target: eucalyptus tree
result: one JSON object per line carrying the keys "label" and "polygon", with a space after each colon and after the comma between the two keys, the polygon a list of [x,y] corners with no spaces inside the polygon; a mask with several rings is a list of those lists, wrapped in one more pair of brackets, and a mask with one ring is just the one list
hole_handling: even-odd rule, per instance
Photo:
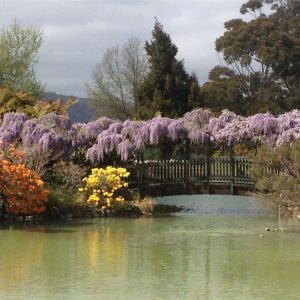
{"label": "eucalyptus tree", "polygon": [[[300,26],[300,2],[296,0],[250,0],[241,6],[240,11],[242,15],[247,15],[247,19],[235,19],[225,22],[225,33],[216,40],[216,50],[223,55],[228,67],[233,72],[229,78],[223,78],[222,82],[217,78],[211,78],[205,86],[206,99],[212,99],[211,107],[220,105],[212,102],[214,94],[218,94],[217,101],[224,102],[224,108],[230,107],[236,111],[240,110],[242,102],[242,111],[237,111],[247,115],[259,112],[270,111],[276,113],[299,107],[300,103]],[[233,95],[233,100],[240,94],[240,100],[236,99],[236,106],[228,101],[228,96]],[[227,91],[222,95],[223,90]]]}

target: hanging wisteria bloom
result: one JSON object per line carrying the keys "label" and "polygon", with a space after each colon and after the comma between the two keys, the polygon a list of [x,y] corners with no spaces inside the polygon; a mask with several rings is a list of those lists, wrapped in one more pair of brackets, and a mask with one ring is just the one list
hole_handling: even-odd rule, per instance
{"label": "hanging wisteria bloom", "polygon": [[3,119],[0,129],[0,139],[4,145],[8,143],[10,143],[16,140],[20,135],[22,131],[25,122],[27,118],[25,114],[21,113],[5,113]]}
{"label": "hanging wisteria bloom", "polygon": [[11,112],[9,113],[5,113],[3,119],[2,123],[1,124],[0,130],[2,131],[7,130],[16,123],[18,123],[23,124],[27,119],[26,115],[22,113],[17,113]]}
{"label": "hanging wisteria bloom", "polygon": [[25,136],[31,133],[35,128],[38,125],[37,120],[38,119],[33,118],[35,119],[31,119],[24,122],[23,128],[21,134],[22,139]]}
{"label": "hanging wisteria bloom", "polygon": [[55,113],[50,113],[39,117],[38,120],[38,124],[44,125],[45,126],[50,129],[54,129],[57,132],[62,133],[70,129],[72,125],[71,121],[68,116],[64,115],[59,115]]}
{"label": "hanging wisteria bloom", "polygon": [[161,141],[167,137],[168,133],[168,127],[172,120],[172,119],[164,117],[156,117],[151,120],[148,121],[146,126],[149,128],[149,141],[151,145],[158,145]]}
{"label": "hanging wisteria bloom", "polygon": [[102,149],[96,144],[87,150],[86,157],[92,164],[93,165],[94,165],[103,161],[104,157],[104,153],[103,149]]}
{"label": "hanging wisteria bloom", "polygon": [[100,133],[109,128],[109,127],[114,121],[111,119],[106,117],[102,117],[94,121],[90,122],[81,127],[82,132],[83,131],[86,138],[86,139],[91,140],[96,139]]}
{"label": "hanging wisteria bloom", "polygon": [[128,139],[132,141],[136,138],[135,137],[139,132],[142,126],[144,126],[145,122],[139,121],[125,120],[122,125],[123,125],[123,127],[121,131],[121,136],[122,134],[123,139]]}
{"label": "hanging wisteria bloom", "polygon": [[43,155],[47,155],[47,154],[51,155],[55,155],[57,157],[63,156],[69,153],[70,148],[66,141],[65,141],[61,135],[57,134],[54,130],[50,130],[49,132],[43,134],[43,135],[36,144],[37,150]]}
{"label": "hanging wisteria bloom", "polygon": [[300,110],[293,110],[289,112],[287,112],[278,116],[279,132],[280,133],[281,133],[292,128],[295,128],[300,126]]}
{"label": "hanging wisteria bloom", "polygon": [[224,110],[222,110],[222,112],[220,116],[211,118],[208,123],[208,129],[212,134],[216,133],[220,130],[226,126],[226,124],[231,123],[235,120],[239,120],[240,121],[242,117],[226,109]]}
{"label": "hanging wisteria bloom", "polygon": [[121,134],[122,128],[123,130],[123,125],[119,122],[115,122],[111,124],[110,125],[106,131],[105,130],[105,134]]}
{"label": "hanging wisteria bloom", "polygon": [[226,145],[231,146],[236,143],[239,143],[242,139],[246,138],[245,128],[246,124],[243,118],[237,117],[233,119],[232,118],[231,122],[225,124],[225,126],[218,130],[213,132],[212,134],[214,138],[215,141]]}
{"label": "hanging wisteria bloom", "polygon": [[125,140],[121,142],[117,145],[117,153],[120,157],[122,161],[127,161],[128,159],[132,154],[134,150],[134,146],[129,140]]}
{"label": "hanging wisteria bloom", "polygon": [[52,130],[43,125],[39,125],[39,124],[34,126],[34,124],[35,123],[27,121],[29,122],[25,125],[23,132],[22,130],[22,139],[23,145],[26,149],[35,145],[39,142],[43,135],[48,133]]}
{"label": "hanging wisteria bloom", "polygon": [[210,141],[210,137],[209,133],[206,132],[201,129],[192,129],[188,132],[188,136],[192,144],[204,144],[209,141]]}
{"label": "hanging wisteria bloom", "polygon": [[6,149],[11,143],[15,142],[15,136],[12,132],[8,131],[4,132],[0,132],[0,147],[4,149]]}
{"label": "hanging wisteria bloom", "polygon": [[175,119],[171,121],[171,122],[168,126],[168,135],[173,142],[175,142],[186,137],[186,131],[187,131],[183,124],[183,120],[181,119]]}
{"label": "hanging wisteria bloom", "polygon": [[206,109],[198,108],[199,109],[195,109],[190,112],[186,113],[182,118],[184,123],[187,128],[199,128],[197,129],[203,128],[207,126],[211,117],[212,117],[212,113],[210,110]]}
{"label": "hanging wisteria bloom", "polygon": [[144,150],[145,146],[150,143],[150,130],[147,124],[147,122],[143,122],[139,128],[138,129],[137,133],[133,138],[133,143],[136,149],[140,151],[143,150]]}
{"label": "hanging wisteria bloom", "polygon": [[121,134],[116,134],[114,133],[110,134],[106,131],[105,131],[99,135],[97,139],[97,144],[99,148],[102,151],[106,154],[114,150],[116,150],[118,144],[122,142],[122,138]]}
{"label": "hanging wisteria bloom", "polygon": [[268,113],[264,114],[260,113],[253,116],[248,117],[247,120],[248,126],[248,130],[253,132],[253,134],[261,135],[265,135],[268,139],[268,136],[275,134],[277,134],[279,130],[279,125],[278,120],[279,119]]}
{"label": "hanging wisteria bloom", "polygon": [[35,153],[33,149],[42,153],[48,152],[48,155],[69,155],[78,148],[88,149],[86,156],[93,164],[98,163],[104,159],[106,154],[113,152],[117,153],[123,161],[129,159],[135,151],[139,153],[144,150],[147,145],[159,145],[167,140],[175,143],[188,138],[192,144],[202,144],[210,141],[231,146],[236,143],[246,142],[252,144],[270,143],[275,146],[300,140],[300,110],[295,110],[276,116],[269,113],[262,113],[247,117],[240,116],[227,110],[223,110],[219,117],[214,117],[209,110],[197,109],[188,113],[182,118],[174,119],[158,117],[145,121],[137,121],[127,120],[123,122],[112,120],[104,117],[86,124],[82,123],[71,124],[70,118],[53,113],[34,119],[28,120],[24,114],[18,113],[8,113],[4,115],[0,128],[0,139],[2,147],[14,143],[31,153]]}

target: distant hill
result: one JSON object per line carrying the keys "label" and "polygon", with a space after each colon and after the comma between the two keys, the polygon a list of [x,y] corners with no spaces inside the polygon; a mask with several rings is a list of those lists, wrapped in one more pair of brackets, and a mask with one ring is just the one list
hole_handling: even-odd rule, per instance
{"label": "distant hill", "polygon": [[[87,98],[83,98],[72,96],[74,99],[78,99],[78,102],[69,109],[69,111],[70,117],[73,122],[87,122],[94,118],[95,118],[95,116],[93,110],[91,106],[91,99]],[[42,98],[53,101],[57,100],[59,98],[63,102],[65,102],[69,96],[58,94],[54,92],[45,92]]]}

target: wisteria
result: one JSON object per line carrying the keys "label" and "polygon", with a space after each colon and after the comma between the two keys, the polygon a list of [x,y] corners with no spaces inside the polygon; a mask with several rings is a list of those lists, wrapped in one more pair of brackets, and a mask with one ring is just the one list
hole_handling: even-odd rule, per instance
{"label": "wisteria", "polygon": [[64,140],[62,136],[58,135],[57,133],[52,130],[47,133],[43,134],[43,135],[39,140],[37,143],[37,148],[39,152],[40,150],[42,154],[54,152],[57,154],[62,154],[60,155],[66,154],[66,150],[68,150],[66,140]]}
{"label": "wisteria", "polygon": [[50,129],[43,125],[37,124],[33,127],[33,123],[29,121],[28,120],[28,124],[27,121],[24,126],[24,130],[22,131],[22,135],[21,135],[24,147],[27,148],[31,147],[38,143],[43,136],[44,135],[49,133],[51,129]]}
{"label": "wisteria", "polygon": [[4,116],[0,129],[0,140],[3,145],[5,147],[10,143],[14,142],[19,136],[23,128],[25,122],[27,118],[25,114],[19,113],[6,113]]}
{"label": "wisteria", "polygon": [[262,143],[269,143],[275,146],[300,140],[300,110],[295,110],[276,116],[269,113],[262,113],[247,117],[241,116],[227,110],[223,111],[219,116],[214,116],[209,110],[197,109],[186,114],[182,118],[172,119],[164,117],[158,117],[145,121],[126,120],[122,122],[104,117],[88,123],[72,123],[68,117],[57,115],[53,113],[34,119],[28,119],[25,114],[15,113],[6,113],[0,125],[0,141],[3,148],[10,143],[16,143],[26,150],[36,149],[41,153],[49,153],[58,156],[66,156],[79,149],[86,149],[86,157],[92,164],[96,164],[104,160],[106,156],[113,152],[121,159],[125,161],[134,157],[135,153],[143,151],[147,145],[159,146],[167,142],[176,144],[188,139],[193,145],[211,143],[216,143],[231,146],[237,143],[245,142],[255,145]]}
{"label": "wisteria", "polygon": [[87,140],[92,140],[97,138],[99,134],[105,130],[107,130],[112,123],[114,123],[114,121],[113,120],[106,117],[103,117],[99,119],[88,123],[83,125],[81,124],[80,130]]}
{"label": "wisteria", "polygon": [[125,140],[121,142],[117,145],[117,153],[123,161],[127,161],[130,156],[134,150],[134,146],[129,140]]}
{"label": "wisteria", "polygon": [[208,124],[211,117],[213,116],[211,111],[207,109],[197,108],[199,109],[192,110],[192,111],[185,114],[182,119],[183,119],[184,122],[186,127],[191,128],[195,128],[199,129],[200,128],[204,128]]}
{"label": "wisteria", "polygon": [[188,138],[189,138],[192,144],[203,144],[208,141],[210,140],[210,138],[209,133],[206,132],[200,129],[191,129],[188,134]]}
{"label": "wisteria", "polygon": [[157,145],[164,139],[165,139],[168,133],[168,127],[170,124],[172,120],[173,119],[160,117],[155,117],[147,122],[146,125],[149,129],[149,140],[151,145]]}
{"label": "wisteria", "polygon": [[71,120],[65,115],[59,115],[55,113],[48,113],[50,114],[43,115],[38,118],[38,123],[47,127],[53,129],[57,132],[59,132],[63,133],[71,128],[72,124]]}
{"label": "wisteria", "polygon": [[168,126],[168,134],[170,138],[173,142],[175,142],[187,136],[186,135],[187,130],[184,126],[183,121],[180,119],[174,120],[172,120],[170,124]]}

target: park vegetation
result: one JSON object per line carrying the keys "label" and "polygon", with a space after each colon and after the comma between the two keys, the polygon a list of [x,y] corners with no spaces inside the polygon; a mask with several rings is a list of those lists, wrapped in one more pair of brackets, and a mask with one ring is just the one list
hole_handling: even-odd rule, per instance
{"label": "park vegetation", "polygon": [[226,32],[216,40],[216,50],[223,55],[226,66],[217,66],[211,70],[208,81],[201,86],[195,74],[187,74],[183,61],[176,60],[178,49],[159,21],[155,20],[151,41],[145,43],[144,50],[139,40],[131,39],[123,46],[116,46],[107,50],[100,64],[95,67],[92,74],[92,83],[87,86],[88,92],[99,112],[99,118],[86,123],[73,123],[68,114],[68,108],[75,103],[72,99],[66,103],[39,100],[44,86],[36,79],[34,67],[37,61],[37,52],[42,42],[42,31],[37,27],[22,28],[15,20],[11,26],[0,33],[0,192],[2,213],[22,216],[45,214],[49,216],[62,216],[70,213],[82,215],[82,211],[92,209],[99,214],[129,215],[132,210],[136,216],[140,207],[151,212],[152,206],[148,199],[143,203],[126,193],[130,174],[125,167],[126,163],[149,159],[188,159],[193,152],[199,154],[200,149],[209,148],[211,156],[218,152],[252,156],[255,163],[254,173],[258,191],[274,198],[275,206],[294,213],[299,205],[300,112],[299,108],[300,94],[300,73],[299,2],[292,0],[250,0],[241,7],[241,15],[248,15],[247,20],[238,19],[225,22]]}
{"label": "park vegetation", "polygon": [[265,144],[259,148],[258,152],[254,159],[254,166],[253,170],[256,181],[256,185],[259,198],[263,200],[266,205],[279,215],[294,216],[300,216],[300,210],[300,142],[295,140],[293,143],[286,143],[274,148],[270,144]]}

